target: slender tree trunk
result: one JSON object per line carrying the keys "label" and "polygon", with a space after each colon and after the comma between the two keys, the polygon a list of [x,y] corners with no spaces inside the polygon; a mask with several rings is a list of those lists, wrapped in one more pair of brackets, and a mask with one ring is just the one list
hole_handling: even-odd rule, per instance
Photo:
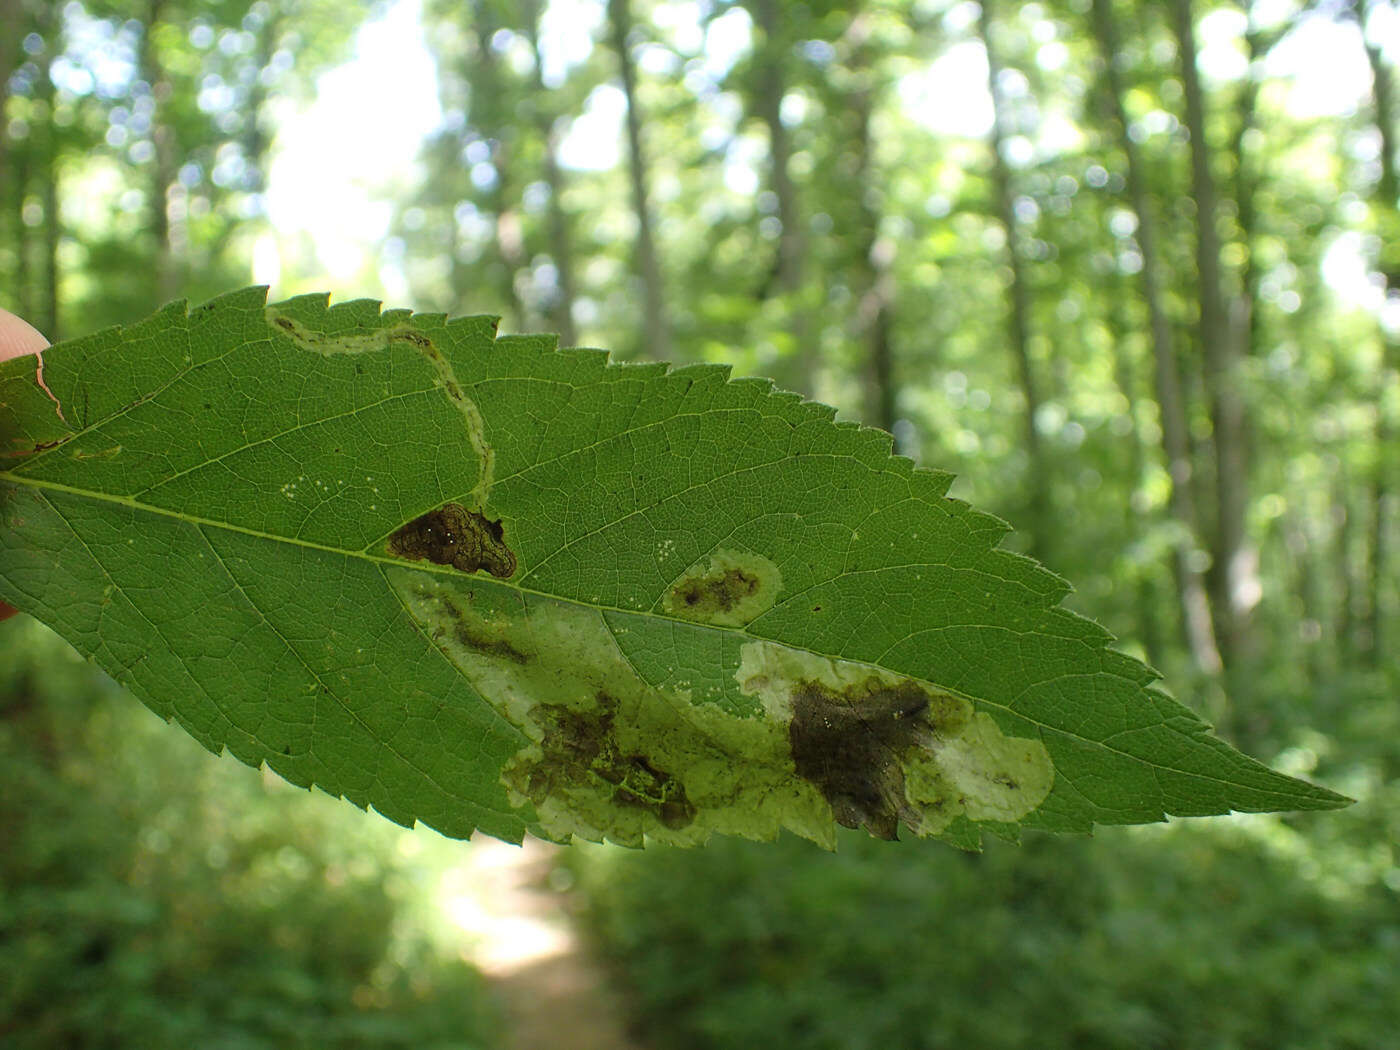
{"label": "slender tree trunk", "polygon": [[885,239],[878,239],[872,247],[872,282],[860,311],[862,321],[867,331],[868,349],[874,398],[873,425],[892,434],[898,417],[898,390],[892,332],[894,283],[891,266],[893,259],[893,244]]}
{"label": "slender tree trunk", "polygon": [[1339,468],[1333,482],[1331,496],[1331,505],[1333,537],[1331,574],[1336,581],[1339,594],[1334,621],[1334,660],[1339,664],[1344,664],[1359,655],[1356,635],[1358,592],[1361,588],[1353,554],[1355,526],[1351,500],[1352,496],[1345,471]]}
{"label": "slender tree trunk", "polygon": [[1231,325],[1242,356],[1248,358],[1255,356],[1258,346],[1257,304],[1262,273],[1257,260],[1257,244],[1258,210],[1256,200],[1261,180],[1248,148],[1250,132],[1257,128],[1257,107],[1261,84],[1259,66],[1272,48],[1282,37],[1287,27],[1266,32],[1255,23],[1254,0],[1244,0],[1243,7],[1247,22],[1245,37],[1248,66],[1237,104],[1237,117],[1229,152],[1235,159],[1233,190],[1240,239],[1245,250],[1240,282],[1241,287],[1231,306]]}
{"label": "slender tree trunk", "polygon": [[6,103],[9,97],[7,87],[18,62],[21,52],[21,42],[24,36],[21,25],[22,6],[20,0],[0,0],[0,186],[9,186],[12,182],[12,174],[9,169]]}
{"label": "slender tree trunk", "polygon": [[[1366,644],[1364,652],[1368,662],[1374,667],[1385,652],[1385,611],[1388,577],[1392,572],[1389,545],[1392,512],[1395,501],[1396,439],[1395,396],[1400,383],[1400,338],[1381,329],[1383,364],[1375,402],[1373,439],[1375,450],[1370,489],[1371,519],[1368,539],[1365,611]],[[1400,237],[1400,173],[1397,169],[1397,118],[1393,74],[1379,47],[1367,38],[1365,47],[1373,79],[1373,113],[1380,140],[1380,176],[1371,202],[1378,216],[1382,242],[1380,266],[1388,296],[1400,295],[1400,245],[1393,242]],[[1370,2],[1362,0],[1360,11],[1351,8],[1364,32]]]}
{"label": "slender tree trunk", "polygon": [[498,57],[492,46],[492,39],[498,29],[486,0],[473,0],[473,21],[477,32],[476,67],[470,74],[472,122],[477,131],[490,145],[490,160],[496,175],[495,182],[487,194],[487,206],[494,222],[495,242],[498,260],[498,296],[502,309],[510,311],[510,321],[517,331],[531,327],[527,311],[516,289],[516,275],[526,262],[522,223],[512,204],[514,181],[512,177],[510,150],[507,139],[507,126],[514,118],[501,111],[507,94]]}
{"label": "slender tree trunk", "polygon": [[750,10],[762,34],[762,41],[755,60],[758,64],[756,110],[768,133],[770,145],[769,184],[776,198],[781,231],[778,245],[777,282],[790,318],[789,325],[795,352],[786,371],[796,382],[783,384],[809,387],[819,365],[818,355],[811,339],[808,308],[804,300],[806,247],[797,190],[790,173],[791,137],[781,115],[781,103],[787,92],[789,54],[791,43],[785,31],[779,0],[750,0]]}
{"label": "slender tree trunk", "polygon": [[608,7],[612,44],[618,55],[619,67],[626,104],[626,124],[630,179],[637,224],[636,263],[642,284],[644,304],[644,350],[648,357],[667,358],[670,350],[670,332],[665,307],[664,282],[653,233],[648,184],[648,166],[642,131],[643,121],[636,88],[636,75],[629,43],[632,22],[627,0],[609,0]]}
{"label": "slender tree trunk", "polygon": [[1010,346],[1024,401],[1023,436],[1027,458],[1031,554],[1043,561],[1048,559],[1048,538],[1051,527],[1051,498],[1048,467],[1037,424],[1041,400],[1040,389],[1030,349],[1030,290],[1024,264],[1020,230],[1015,215],[1011,173],[1005,159],[1005,108],[1000,85],[1002,68],[993,38],[993,14],[991,0],[983,0],[980,6],[979,31],[987,56],[989,89],[993,104],[993,118],[989,141],[996,212],[1005,235],[1006,258],[1010,273],[1010,303],[1009,326]]}
{"label": "slender tree trunk", "polygon": [[[1309,681],[1315,685],[1323,682],[1327,661],[1335,654],[1323,651],[1322,640],[1325,636],[1323,626],[1327,621],[1323,588],[1318,568],[1318,529],[1317,522],[1291,508],[1285,514],[1282,521],[1282,539],[1285,550],[1280,569],[1285,575],[1291,572],[1301,614],[1301,629],[1307,632],[1300,637],[1302,667]],[[1286,623],[1282,630],[1292,632],[1300,629]]]}
{"label": "slender tree trunk", "polygon": [[[241,136],[243,152],[250,162],[249,181],[245,189],[261,198],[266,189],[266,165],[271,139],[269,132],[270,122],[265,110],[269,100],[269,90],[261,76],[250,85],[244,125]],[[276,52],[281,22],[283,15],[277,6],[270,6],[258,24],[255,36],[254,53],[260,73],[270,68]]]}
{"label": "slender tree trunk", "polygon": [[1147,308],[1154,363],[1154,383],[1160,416],[1162,439],[1170,483],[1168,509],[1187,539],[1175,544],[1173,569],[1185,638],[1197,667],[1210,675],[1218,674],[1221,668],[1205,583],[1192,554],[1201,529],[1192,486],[1192,459],[1184,398],[1169,320],[1164,309],[1156,221],[1149,202],[1146,173],[1135,142],[1131,137],[1124,102],[1124,87],[1117,63],[1119,44],[1111,0],[1092,0],[1095,31],[1104,66],[1114,127],[1127,166],[1126,185],[1138,223],[1137,238],[1143,262],[1140,274],[1143,299]]}
{"label": "slender tree trunk", "polygon": [[61,176],[56,138],[51,127],[49,147],[45,156],[46,170],[43,182],[43,293],[37,320],[38,326],[51,342],[59,342],[63,337],[60,322],[60,281],[59,248],[61,237],[61,224],[59,186]]}
{"label": "slender tree trunk", "polygon": [[538,0],[528,0],[526,14],[529,37],[534,56],[536,97],[533,113],[543,144],[543,172],[549,189],[548,218],[551,257],[557,274],[555,294],[550,304],[549,314],[551,323],[564,346],[575,346],[579,342],[573,316],[576,291],[572,242],[568,218],[563,206],[564,179],[557,160],[558,138],[556,128],[557,122],[546,101],[551,96],[544,79],[538,32],[540,13]]}
{"label": "slender tree trunk", "polygon": [[[1131,322],[1127,314],[1127,304],[1132,301],[1131,289],[1124,279],[1119,294],[1111,295],[1106,321],[1114,345],[1113,370],[1115,382],[1125,401],[1127,417],[1132,421],[1129,449],[1129,468],[1131,480],[1128,499],[1123,501],[1124,533],[1130,536],[1137,532],[1140,524],[1140,512],[1137,508],[1137,495],[1145,484],[1148,471],[1148,451],[1138,429],[1138,383],[1131,354],[1128,349],[1131,333]],[[1159,604],[1154,580],[1147,573],[1139,573],[1136,606],[1138,625],[1137,636],[1141,638],[1150,663],[1161,667],[1163,652],[1162,630],[1158,615]]]}
{"label": "slender tree trunk", "polygon": [[[1385,209],[1385,222],[1380,269],[1385,279],[1387,292],[1400,292],[1400,173],[1397,169],[1397,158],[1400,154],[1400,139],[1397,132],[1397,107],[1394,70],[1387,64],[1379,45],[1365,37],[1365,48],[1373,79],[1373,114],[1381,143],[1380,165],[1381,169],[1374,196],[1376,202]],[[1360,12],[1353,5],[1351,9],[1363,29],[1374,0],[1361,0]]]}
{"label": "slender tree trunk", "polygon": [[154,245],[152,273],[154,301],[164,303],[178,296],[178,279],[175,271],[167,195],[175,177],[174,130],[165,119],[164,110],[173,90],[155,50],[153,32],[163,18],[164,0],[148,0],[138,58],[138,74],[149,87],[153,104],[150,135],[153,151],[147,191],[147,226]]}
{"label": "slender tree trunk", "polygon": [[856,202],[858,215],[856,248],[852,262],[852,285],[857,298],[853,332],[855,340],[865,347],[865,371],[867,394],[866,423],[891,432],[897,415],[897,390],[891,332],[894,289],[892,270],[895,246],[891,240],[880,236],[881,221],[872,122],[876,98],[875,71],[870,39],[871,22],[863,13],[852,20],[841,41],[845,77],[850,82],[840,105],[847,122],[851,155],[849,192]]}
{"label": "slender tree trunk", "polygon": [[59,245],[61,237],[60,202],[58,188],[60,177],[60,152],[55,107],[55,90],[52,78],[53,59],[60,51],[60,30],[56,11],[49,11],[42,24],[45,38],[45,59],[38,78],[36,94],[44,119],[40,158],[43,166],[39,176],[43,205],[41,272],[41,293],[37,306],[37,312],[31,319],[52,343],[60,340]]}
{"label": "slender tree trunk", "polygon": [[1185,125],[1190,137],[1192,190],[1197,212],[1196,256],[1199,285],[1199,333],[1212,428],[1215,469],[1216,522],[1211,544],[1212,566],[1209,577],[1217,643],[1226,671],[1235,668],[1246,647],[1248,616],[1257,598],[1256,557],[1245,533],[1248,482],[1245,455],[1245,407],[1240,388],[1239,352],[1225,308],[1216,183],[1209,164],[1203,89],[1199,77],[1191,0],[1171,0],[1171,14],[1178,46],[1185,103]]}
{"label": "slender tree trunk", "polygon": [[[1250,150],[1250,133],[1256,129],[1262,62],[1288,27],[1265,32],[1256,22],[1254,0],[1242,0],[1246,21],[1245,40],[1248,64],[1236,108],[1236,121],[1229,152],[1234,158],[1233,193],[1239,242],[1243,250],[1238,293],[1229,300],[1229,340],[1237,362],[1256,358],[1259,350],[1258,307],[1263,271],[1258,262],[1258,209],[1255,202],[1263,179]],[[1261,592],[1258,548],[1245,537],[1243,517],[1247,509],[1242,502],[1234,511],[1239,515],[1238,532],[1245,545],[1235,560],[1241,566],[1232,585],[1232,603],[1243,608],[1237,615],[1247,628],[1253,606]],[[1238,437],[1241,461],[1246,474],[1254,443],[1250,419],[1241,402]],[[1240,745],[1247,746],[1244,736],[1239,737]],[[1286,549],[1282,543],[1275,550]]]}
{"label": "slender tree trunk", "polygon": [[9,219],[15,236],[15,262],[13,288],[13,302],[15,312],[26,318],[34,316],[33,309],[30,239],[28,228],[24,223],[23,214],[26,191],[30,180],[30,150],[27,143],[25,148],[11,153],[11,170],[10,182],[12,214]]}
{"label": "slender tree trunk", "polygon": [[4,79],[0,81],[0,155],[0,200],[9,204],[6,218],[13,236],[14,252],[13,286],[9,298],[10,306],[23,317],[32,316],[32,302],[30,289],[29,236],[23,218],[24,203],[30,175],[32,148],[28,141],[13,150],[9,148],[6,111],[9,81],[20,54],[22,0],[0,0],[4,4],[0,38],[6,42],[1,49]]}

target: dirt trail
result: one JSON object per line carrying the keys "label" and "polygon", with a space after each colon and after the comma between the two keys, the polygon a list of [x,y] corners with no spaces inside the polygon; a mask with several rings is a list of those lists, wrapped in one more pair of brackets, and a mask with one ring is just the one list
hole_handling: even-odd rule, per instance
{"label": "dirt trail", "polygon": [[501,1044],[504,1050],[644,1050],[626,1030],[625,1013],[617,996],[605,983],[604,974],[581,941],[562,894],[548,887],[547,878],[558,847],[527,838],[522,848],[482,837],[472,843],[456,887],[455,918],[467,931],[466,955],[494,985],[506,1009],[506,1027]]}

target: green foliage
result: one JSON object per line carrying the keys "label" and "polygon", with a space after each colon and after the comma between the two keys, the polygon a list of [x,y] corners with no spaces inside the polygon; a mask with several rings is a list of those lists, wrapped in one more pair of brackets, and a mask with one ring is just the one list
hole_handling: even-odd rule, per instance
{"label": "green foliage", "polygon": [[716,831],[770,838],[781,826],[826,843],[834,820],[892,839],[898,824],[975,849],[985,831],[1012,836],[1019,825],[1059,830],[1242,810],[1333,808],[1343,798],[1273,772],[1208,736],[1207,727],[1154,686],[1150,669],[1110,648],[1106,631],[1058,607],[1066,585],[1031,561],[997,548],[1005,524],[943,496],[951,479],[892,456],[881,433],[831,423],[831,410],[712,369],[608,366],[599,352],[556,352],[542,339],[495,340],[491,318],[452,320],[309,296],[270,306],[256,287],[187,312],[177,303],[141,324],[49,349],[41,389],[30,359],[0,365],[0,424],[9,436],[0,537],[0,597],[37,614],[205,745],[411,822],[463,837],[476,828],[517,840],[524,830],[641,844],[644,836],[697,844]]}
{"label": "green foliage", "polygon": [[591,907],[591,928],[633,1000],[650,1044],[665,1050],[771,1045],[801,1050],[1069,1047],[1108,1050],[1172,1047],[1188,1050],[1367,1048],[1400,1024],[1400,1008],[1390,990],[1400,958],[1400,901],[1357,854],[1340,864],[1306,846],[1306,835],[1270,820],[1253,818],[1193,827],[1107,832],[1093,841],[1029,836],[1019,851],[997,845],[976,856],[932,849],[919,842],[899,850],[851,836],[834,856],[787,838],[768,849],[727,841],[695,855],[662,849],[642,854],[594,851],[570,856]]}
{"label": "green foliage", "polygon": [[[784,5],[765,0],[690,5],[631,0],[631,41],[673,358],[764,375],[893,431],[899,452],[960,476],[954,494],[1015,523],[1011,549],[1035,549],[1078,590],[1067,602],[1119,635],[1232,743],[1291,775],[1315,777],[1362,800],[1328,819],[1236,823],[991,851],[983,863],[917,847],[889,852],[851,839],[835,859],[780,843],[772,853],[720,844],[714,853],[760,885],[795,886],[793,899],[755,898],[703,856],[685,858],[628,858],[608,881],[585,877],[660,1044],[672,1031],[744,1033],[716,1043],[858,1043],[868,1028],[932,1044],[940,1010],[968,1044],[1288,1046],[1267,1007],[1311,1045],[1388,1046],[1397,1027],[1378,975],[1393,974],[1400,792],[1393,656],[1400,627],[1396,340],[1379,325],[1382,282],[1397,290],[1394,121],[1360,75],[1317,78],[1337,43],[1362,65],[1355,21],[1369,12],[1378,88],[1394,65],[1384,4],[1194,4],[1207,88],[1205,127],[1187,132],[1170,4],[1115,0],[1124,106],[1145,168],[1146,220],[1134,213],[1088,2],[993,5],[1013,200],[1029,301],[1029,366],[1040,392],[1041,471],[1026,454],[1025,385],[1006,350],[1007,261],[985,131],[976,5],[937,1]],[[424,38],[436,65],[443,124],[416,161],[407,148],[373,211],[344,213],[333,232],[271,230],[261,217],[280,187],[272,161],[302,125],[279,123],[323,87],[311,79],[355,30],[344,4],[169,1],[158,5],[21,3],[0,48],[0,302],[54,336],[134,320],[176,294],[197,300],[248,280],[277,248],[279,295],[318,288],[505,315],[506,330],[558,330],[632,360],[648,356],[625,144],[616,124],[618,59],[602,4],[424,3]],[[123,794],[158,814],[204,784],[217,765],[107,699],[94,713],[96,769],[110,769],[131,742],[147,781],[169,760],[160,793],[94,787],[51,804],[90,759],[68,761],[57,776],[27,762],[85,738],[76,713],[0,755],[0,869],[10,872],[0,910],[92,873],[174,865],[200,877],[140,886],[146,914],[208,888],[220,880],[109,816]],[[1203,378],[1189,143],[1206,141],[1223,206],[1215,217],[1249,435],[1242,487],[1247,499],[1248,640],[1217,676],[1185,644],[1179,555],[1208,574],[1216,530],[1214,423]],[[1182,386],[1197,523],[1175,516],[1141,270],[1145,234],[1156,234],[1163,311]],[[105,888],[82,913],[135,969],[141,945],[178,934],[182,961],[224,923],[135,925]],[[26,1002],[66,1003],[76,965],[63,953],[24,980]],[[201,855],[238,837],[203,811],[163,830]],[[357,832],[382,825],[346,808],[315,849],[379,855]],[[779,996],[734,984],[728,969],[813,1005],[787,1029]],[[852,899],[825,895],[808,865],[895,921],[872,926]],[[54,676],[60,694],[81,669],[47,649],[35,682]],[[328,197],[364,177],[337,161],[317,167]],[[664,945],[672,935],[689,947],[718,1004]],[[366,74],[387,98],[404,78],[392,61]],[[348,137],[386,156],[375,120],[361,119]],[[888,360],[876,359],[871,304],[883,303]],[[1009,1030],[968,1013],[990,993]],[[1030,512],[1032,480],[1048,489],[1048,514]],[[633,769],[632,786],[683,813]],[[395,236],[379,241],[377,216],[393,212]],[[724,605],[700,580],[695,607]],[[162,995],[123,977],[134,1001]],[[261,979],[240,961],[229,964],[251,988]],[[843,922],[801,903],[819,897]],[[850,950],[817,944],[817,926]],[[1021,939],[1022,924],[1055,952]]]}
{"label": "green foliage", "polygon": [[263,227],[274,108],[311,95],[312,77],[343,56],[357,22],[343,7],[323,0],[296,0],[270,5],[249,0],[167,0],[151,4],[106,3],[66,9],[50,4],[14,4],[0,49],[0,191],[0,283],[5,287],[4,305],[31,318],[48,336],[135,319],[177,293],[203,298],[246,279],[248,254]]}
{"label": "green foliage", "polygon": [[173,739],[104,676],[77,660],[59,640],[30,621],[0,626],[0,816],[0,973],[0,1042],[17,1050],[101,1046],[261,1048],[471,1048],[489,1046],[494,1011],[479,975],[423,938],[403,930],[405,898],[413,887],[387,856],[385,837],[333,804],[260,779],[228,760],[214,764],[193,742]]}

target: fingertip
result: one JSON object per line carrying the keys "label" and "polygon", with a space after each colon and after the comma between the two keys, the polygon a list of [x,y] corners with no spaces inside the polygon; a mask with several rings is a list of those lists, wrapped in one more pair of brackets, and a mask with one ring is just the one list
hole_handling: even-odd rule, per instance
{"label": "fingertip", "polygon": [[0,361],[38,352],[48,346],[49,342],[42,334],[26,321],[0,308]]}

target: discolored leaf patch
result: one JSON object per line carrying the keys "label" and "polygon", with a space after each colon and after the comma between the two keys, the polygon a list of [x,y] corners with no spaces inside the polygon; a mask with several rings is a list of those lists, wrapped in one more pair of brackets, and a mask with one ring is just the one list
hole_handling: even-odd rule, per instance
{"label": "discolored leaf patch", "polygon": [[956,837],[954,825],[959,819],[1005,823],[1020,821],[1043,804],[1054,783],[1055,767],[1042,741],[1006,734],[987,713],[976,711],[973,702],[929,682],[773,643],[751,642],[741,647],[741,664],[735,676],[743,693],[760,697],[766,710],[788,718],[788,735],[794,772],[821,795],[836,822],[893,840],[901,821],[916,834]]}
{"label": "discolored leaf patch", "polygon": [[409,522],[391,535],[387,545],[390,554],[410,560],[427,560],[440,565],[449,565],[463,572],[471,573],[484,569],[497,578],[508,579],[516,572],[516,556],[505,543],[501,521],[492,521],[455,503],[449,503]]}
{"label": "discolored leaf patch", "polygon": [[540,707],[536,716],[544,732],[539,763],[516,765],[506,769],[506,783],[539,807],[568,785],[594,780],[604,792],[610,790],[612,803],[618,807],[649,812],[660,825],[673,832],[689,826],[696,818],[696,808],[687,796],[684,784],[673,774],[657,766],[647,755],[628,751],[619,745],[614,724],[617,714],[617,701],[605,693],[597,695],[597,708],[584,712],[556,706]]}
{"label": "discolored leaf patch", "polygon": [[746,626],[772,606],[781,587],[781,576],[776,566],[768,559],[750,552],[719,550],[705,561],[688,569],[668,590],[662,604],[663,611],[683,619],[720,626],[735,627]]}
{"label": "discolored leaf patch", "polygon": [[959,730],[968,721],[969,711],[952,697],[926,691],[911,680],[889,685],[873,677],[844,698],[818,681],[802,681],[794,691],[789,735],[796,772],[816,785],[830,804],[836,821],[849,828],[863,827],[880,838],[895,840],[900,820],[917,829],[923,818],[906,798],[903,763],[910,751]]}
{"label": "discolored leaf patch", "polygon": [[646,681],[619,647],[620,627],[586,606],[525,595],[501,584],[405,568],[385,574],[411,616],[487,702],[520,731],[526,742],[501,769],[500,778],[514,803],[533,810],[533,826],[548,838],[575,836],[640,847],[647,839],[684,845],[702,843],[715,832],[769,838],[784,827],[830,846],[831,810],[812,785],[793,774],[784,724],[755,711],[742,717],[728,703],[697,703],[690,690],[657,687]]}

